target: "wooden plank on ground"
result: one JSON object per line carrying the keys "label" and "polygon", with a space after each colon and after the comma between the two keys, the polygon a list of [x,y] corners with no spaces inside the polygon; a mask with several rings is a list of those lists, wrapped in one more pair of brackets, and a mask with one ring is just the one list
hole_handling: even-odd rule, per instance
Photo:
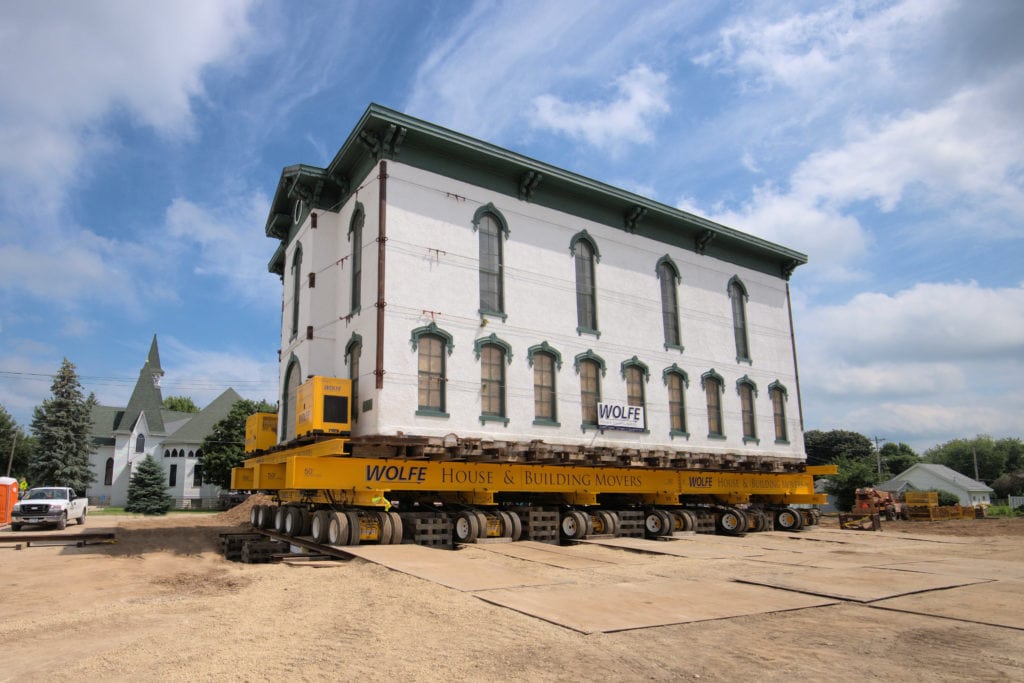
{"label": "wooden plank on ground", "polygon": [[757,579],[738,579],[742,582],[865,603],[920,592],[967,585],[981,582],[981,580],[924,573],[867,567],[842,569],[816,568]]}
{"label": "wooden plank on ground", "polygon": [[[507,544],[490,544],[476,545],[477,548],[498,554],[523,560],[569,569],[590,568],[609,565],[609,563],[581,556],[575,556],[562,553],[552,552],[544,548],[532,547],[525,544],[532,542],[519,542]],[[537,547],[547,545],[553,548],[558,548],[549,544],[535,543]]]}
{"label": "wooden plank on ground", "polygon": [[764,554],[764,551],[743,547],[731,547],[726,545],[702,543],[699,537],[685,537],[662,541],[658,541],[636,538],[614,538],[586,540],[578,542],[618,548],[647,553],[706,559],[726,559],[755,557]]}
{"label": "wooden plank on ground", "polygon": [[426,547],[412,544],[401,545],[345,546],[344,551],[355,556],[387,567],[394,570],[465,592],[505,588],[553,584],[561,582],[521,568],[513,570],[491,565],[480,558],[465,557],[456,551]]}
{"label": "wooden plank on ground", "polygon": [[1024,563],[993,559],[947,558],[926,561],[896,562],[886,563],[884,567],[893,569],[946,575],[995,580],[1004,579],[1019,579],[1024,580]]}
{"label": "wooden plank on ground", "polygon": [[[945,591],[915,594],[876,602],[872,606],[904,612],[944,617],[979,623],[1024,630],[1024,612],[1019,608],[1024,601],[1024,581],[1006,580],[971,585]],[[984,605],[984,609],[979,609],[978,605]]]}
{"label": "wooden plank on ground", "polygon": [[487,591],[476,593],[477,598],[583,633],[610,632],[798,609],[834,604],[830,599],[726,581],[696,581],[666,578],[610,584],[602,586],[551,586]]}

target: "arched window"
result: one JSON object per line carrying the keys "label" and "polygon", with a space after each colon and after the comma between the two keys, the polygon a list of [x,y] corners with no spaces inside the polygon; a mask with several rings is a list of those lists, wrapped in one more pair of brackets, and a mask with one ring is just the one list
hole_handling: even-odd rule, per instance
{"label": "arched window", "polygon": [[706,396],[708,424],[708,437],[713,438],[725,438],[722,417],[722,405],[721,400],[723,392],[723,378],[712,370],[703,374],[701,380]]}
{"label": "arched window", "polygon": [[114,460],[112,457],[107,459],[105,464],[104,485],[111,486],[113,481]]}
{"label": "arched window", "polygon": [[362,342],[361,336],[354,332],[346,347],[345,356],[349,366],[349,375],[351,382],[351,413],[353,421],[358,421],[359,409],[359,383],[360,361]]}
{"label": "arched window", "polygon": [[733,277],[729,282],[728,291],[731,302],[737,362],[751,362],[745,305],[748,295],[745,287],[737,277]]}
{"label": "arched window", "polygon": [[785,387],[777,381],[769,385],[769,394],[773,408],[773,418],[775,430],[775,439],[776,443],[788,443],[788,432],[786,419],[785,404],[788,397],[788,393]]}
{"label": "arched window", "polygon": [[660,285],[663,328],[666,349],[673,348],[682,349],[678,309],[677,288],[680,279],[678,270],[670,258],[666,255],[659,260],[657,267],[657,273]]}
{"label": "arched window", "polygon": [[622,363],[621,370],[626,383],[627,393],[627,405],[644,409],[644,429],[647,425],[646,414],[646,399],[645,384],[649,377],[649,368],[641,362],[635,356]]}
{"label": "arched window", "polygon": [[595,263],[600,257],[595,244],[587,232],[583,231],[575,236],[570,244],[575,264],[577,310],[578,320],[577,333],[585,333],[598,334],[596,306],[596,294]]}
{"label": "arched window", "polygon": [[508,236],[508,228],[503,216],[489,203],[477,211],[473,220],[474,229],[479,230],[479,275],[480,315],[500,315],[504,320],[503,253],[503,238]]}
{"label": "arched window", "polygon": [[689,436],[688,431],[686,415],[685,390],[689,382],[687,373],[674,364],[663,372],[663,378],[668,390],[668,396],[670,423],[670,436]]}
{"label": "arched window", "polygon": [[166,458],[167,458],[171,457],[171,453],[169,449],[165,449],[164,456]]}
{"label": "arched window", "polygon": [[562,362],[560,353],[548,345],[546,341],[541,344],[531,347],[528,351],[528,359],[534,370],[534,399],[535,413],[534,424],[559,426],[557,416],[556,370],[560,369]]}
{"label": "arched window", "polygon": [[295,408],[297,404],[297,390],[301,380],[301,372],[298,360],[293,357],[287,368],[285,379],[285,389],[282,396],[281,409],[284,419],[283,423],[282,440],[286,441],[296,437],[296,421]]}
{"label": "arched window", "polygon": [[356,203],[354,212],[351,220],[349,233],[352,246],[351,269],[351,312],[358,312],[361,307],[361,263],[363,232],[365,214],[361,203]]}
{"label": "arched window", "polygon": [[302,251],[301,244],[297,245],[293,256],[292,265],[293,289],[292,314],[290,337],[293,339],[297,337],[299,324],[299,305],[301,282],[301,273]]}
{"label": "arched window", "polygon": [[744,442],[758,442],[756,427],[755,402],[754,400],[757,392],[756,384],[746,376],[737,381],[737,390],[740,396],[743,437]]}
{"label": "arched window", "polygon": [[426,415],[448,417],[446,410],[446,353],[450,355],[453,349],[452,336],[439,328],[432,321],[430,325],[413,330],[412,339],[413,348],[418,351],[418,415]]}
{"label": "arched window", "polygon": [[144,452],[145,448],[145,443],[146,439],[144,434],[138,434],[136,439],[135,452],[140,453]]}
{"label": "arched window", "polygon": [[195,457],[194,456],[194,451],[191,451],[191,449],[188,453],[188,457],[191,458]]}
{"label": "arched window", "polygon": [[604,361],[589,350],[576,356],[575,361],[576,370],[580,377],[581,407],[582,428],[596,427],[598,423],[598,405],[601,400],[601,393],[600,378],[605,372],[605,366]]}

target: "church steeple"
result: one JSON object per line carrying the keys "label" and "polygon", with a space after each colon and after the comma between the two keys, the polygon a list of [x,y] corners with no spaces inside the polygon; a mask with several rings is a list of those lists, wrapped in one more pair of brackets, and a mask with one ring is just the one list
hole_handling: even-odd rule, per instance
{"label": "church steeple", "polygon": [[160,386],[160,378],[165,374],[160,365],[156,333],[154,335],[147,359],[140,371],[138,379],[125,411],[115,426],[116,431],[131,431],[142,413],[146,413],[146,418],[150,433],[162,434],[165,430],[162,413],[163,401]]}

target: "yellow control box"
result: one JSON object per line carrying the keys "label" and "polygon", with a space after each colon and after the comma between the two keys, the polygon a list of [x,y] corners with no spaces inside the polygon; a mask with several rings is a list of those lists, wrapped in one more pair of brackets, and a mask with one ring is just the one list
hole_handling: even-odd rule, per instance
{"label": "yellow control box", "polygon": [[313,433],[348,434],[351,429],[351,380],[346,379],[315,376],[298,387],[296,402],[296,435],[301,437]]}
{"label": "yellow control box", "polygon": [[245,452],[250,453],[269,449],[277,443],[277,413],[256,413],[247,417],[245,431]]}

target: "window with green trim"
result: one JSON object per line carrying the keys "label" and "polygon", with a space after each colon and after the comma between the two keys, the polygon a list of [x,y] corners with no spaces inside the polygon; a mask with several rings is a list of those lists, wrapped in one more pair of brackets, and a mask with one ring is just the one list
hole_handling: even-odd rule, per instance
{"label": "window with green trim", "polygon": [[580,380],[582,424],[597,426],[598,420],[598,404],[601,400],[600,383],[600,366],[595,360],[587,359],[581,359],[578,365]]}
{"label": "window with green trim", "polygon": [[484,213],[479,218],[477,224],[479,231],[479,269],[480,309],[482,313],[504,313],[502,228],[497,218],[492,213]]}
{"label": "window with green trim", "polygon": [[359,381],[361,348],[362,344],[360,335],[353,335],[352,339],[349,343],[346,349],[346,355],[348,359],[350,382],[351,380],[351,412],[352,420],[357,422],[359,414]]}
{"label": "window with green trim", "polygon": [[737,361],[751,361],[745,304],[748,297],[746,289],[740,280],[735,277],[730,280],[728,291],[731,302],[735,343],[736,347]]}
{"label": "window with green trim", "polygon": [[578,328],[582,331],[597,332],[596,299],[596,288],[594,268],[595,260],[593,246],[589,239],[576,239],[573,249],[574,255],[576,282],[576,292],[578,323]]}
{"label": "window with green trim", "polygon": [[552,354],[545,352],[538,352],[533,355],[532,359],[534,370],[534,389],[535,421],[546,422],[557,422],[555,371],[555,359]]}
{"label": "window with green trim", "polygon": [[711,376],[707,375],[703,377],[703,382],[706,396],[708,423],[708,430],[709,436],[716,437],[724,437],[724,431],[722,417],[722,405],[721,400],[723,388],[721,380],[716,376]]}
{"label": "window with green trim", "polygon": [[418,342],[418,410],[445,412],[445,400],[446,366],[444,353],[445,342],[441,337],[431,334],[426,334],[419,337]]}
{"label": "window with green trim", "polygon": [[665,375],[668,389],[670,424],[670,430],[675,433],[686,434],[687,430],[685,395],[685,377],[677,372],[670,372]]}
{"label": "window with green trim", "polygon": [[480,349],[481,371],[481,412],[482,416],[499,417],[506,417],[505,394],[506,385],[505,368],[506,361],[504,348],[495,344],[484,344]]}
{"label": "window with green trim", "polygon": [[[625,375],[627,391],[627,402],[629,406],[642,408],[645,409],[645,389],[644,384],[645,374],[642,368],[635,365],[630,365],[625,368]],[[646,409],[644,413],[645,426],[646,428]]]}
{"label": "window with green trim", "polygon": [[755,386],[749,380],[741,379],[737,385],[738,392],[740,397],[741,407],[741,416],[743,437],[745,442],[757,440],[755,408]]}
{"label": "window with green trim", "polygon": [[781,385],[777,383],[773,383],[769,388],[769,393],[773,408],[773,417],[775,429],[775,441],[781,443],[788,443],[788,433],[786,421],[785,403],[786,397],[786,389]]}
{"label": "window with green trim", "polygon": [[365,219],[365,215],[361,204],[357,204],[350,225],[350,232],[352,248],[351,265],[351,301],[350,311],[355,312],[361,309],[361,271],[363,230]]}
{"label": "window with green trim", "polygon": [[663,327],[665,343],[666,347],[682,347],[678,312],[677,285],[679,275],[671,262],[665,258],[658,264],[658,276],[660,284]]}
{"label": "window with green trim", "polygon": [[298,334],[299,322],[299,305],[301,282],[301,272],[302,252],[301,245],[297,245],[292,262],[293,289],[292,314],[290,336],[291,339],[295,339]]}

